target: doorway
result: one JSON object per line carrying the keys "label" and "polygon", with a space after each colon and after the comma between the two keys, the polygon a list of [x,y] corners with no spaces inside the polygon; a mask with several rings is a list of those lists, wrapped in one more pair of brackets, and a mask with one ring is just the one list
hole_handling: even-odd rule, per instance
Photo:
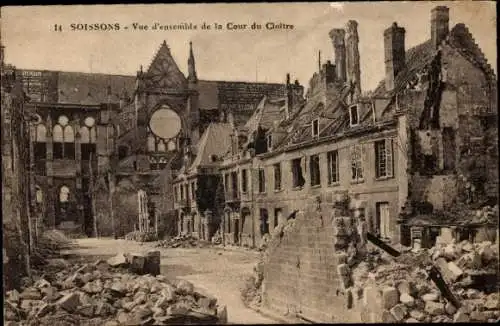
{"label": "doorway", "polygon": [[274,223],[273,228],[276,228],[279,224],[281,221],[282,209],[280,208],[275,208],[274,213]]}
{"label": "doorway", "polygon": [[269,233],[268,214],[268,213],[267,209],[260,209],[260,226],[261,236],[262,236]]}
{"label": "doorway", "polygon": [[390,212],[389,203],[387,202],[380,202],[376,204],[376,219],[377,221],[376,230],[380,238],[390,238]]}
{"label": "doorway", "polygon": [[234,242],[235,244],[239,244],[239,220],[240,219],[236,218],[234,220]]}

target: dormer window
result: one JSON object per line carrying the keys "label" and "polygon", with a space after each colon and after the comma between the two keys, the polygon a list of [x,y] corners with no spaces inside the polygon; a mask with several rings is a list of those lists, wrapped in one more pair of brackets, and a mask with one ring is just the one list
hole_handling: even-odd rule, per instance
{"label": "dormer window", "polygon": [[312,136],[314,137],[318,137],[319,135],[319,119],[316,119],[312,121]]}
{"label": "dormer window", "polygon": [[358,107],[358,105],[352,105],[349,109],[350,120],[350,124],[351,126],[355,126],[359,124]]}
{"label": "dormer window", "polygon": [[270,135],[267,135],[267,147],[269,150],[272,149],[272,134],[268,134]]}

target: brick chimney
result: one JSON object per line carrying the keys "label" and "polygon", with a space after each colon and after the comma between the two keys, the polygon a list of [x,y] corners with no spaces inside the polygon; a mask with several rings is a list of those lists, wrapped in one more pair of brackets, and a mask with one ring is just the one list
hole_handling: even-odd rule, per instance
{"label": "brick chimney", "polygon": [[337,75],[337,79],[344,82],[346,81],[346,57],[345,34],[345,29],[332,29],[329,33],[334,49],[336,71]]}
{"label": "brick chimney", "polygon": [[431,10],[431,37],[432,45],[437,49],[439,45],[447,36],[449,32],[449,8],[445,6],[438,6]]}
{"label": "brick chimney", "polygon": [[360,58],[358,46],[359,42],[359,38],[357,30],[358,23],[354,20],[350,20],[347,24],[346,29],[346,51],[347,83],[354,85],[353,99],[356,100],[361,95],[360,72]]}
{"label": "brick chimney", "polygon": [[385,86],[387,91],[390,91],[394,89],[394,81],[399,72],[404,69],[405,63],[405,30],[403,27],[399,27],[395,21],[390,27],[384,31],[385,74]]}
{"label": "brick chimney", "polygon": [[288,72],[286,75],[286,95],[285,114],[285,118],[288,120],[290,116],[291,107],[293,103],[292,104],[293,99],[292,86],[290,83],[290,75]]}

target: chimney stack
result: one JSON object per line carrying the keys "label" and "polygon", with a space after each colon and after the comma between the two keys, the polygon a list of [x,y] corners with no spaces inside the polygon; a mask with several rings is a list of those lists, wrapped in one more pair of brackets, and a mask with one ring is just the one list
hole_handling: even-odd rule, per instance
{"label": "chimney stack", "polygon": [[359,42],[359,38],[357,30],[358,23],[354,20],[350,20],[347,24],[346,29],[346,52],[347,80],[349,84],[354,85],[353,100],[357,100],[361,94],[360,75],[360,58],[358,46]]}
{"label": "chimney stack", "polygon": [[431,10],[431,38],[432,44],[436,50],[439,45],[447,36],[449,32],[449,8],[445,6],[438,6]]}
{"label": "chimney stack", "polygon": [[292,85],[290,83],[290,75],[288,72],[286,75],[286,92],[285,101],[286,99],[285,108],[285,117],[288,121],[291,108],[291,107],[293,99],[292,89],[293,89]]}
{"label": "chimney stack", "polygon": [[391,27],[387,28],[384,32],[385,73],[385,86],[387,91],[390,91],[394,89],[394,85],[395,79],[399,72],[404,69],[405,63],[405,30],[403,27],[399,27],[395,21]]}
{"label": "chimney stack", "polygon": [[345,29],[332,29],[329,33],[334,49],[335,61],[335,65],[336,69],[337,79],[343,82],[347,81],[346,76],[346,57],[345,34]]}

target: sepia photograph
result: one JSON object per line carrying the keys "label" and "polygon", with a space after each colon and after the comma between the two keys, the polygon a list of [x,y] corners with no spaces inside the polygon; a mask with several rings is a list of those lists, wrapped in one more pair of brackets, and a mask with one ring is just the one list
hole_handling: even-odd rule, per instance
{"label": "sepia photograph", "polygon": [[93,326],[217,324],[412,323],[500,323],[498,108],[497,103],[497,14],[496,1],[416,1],[150,4],[3,6],[0,13],[1,85],[3,285],[4,326]]}

